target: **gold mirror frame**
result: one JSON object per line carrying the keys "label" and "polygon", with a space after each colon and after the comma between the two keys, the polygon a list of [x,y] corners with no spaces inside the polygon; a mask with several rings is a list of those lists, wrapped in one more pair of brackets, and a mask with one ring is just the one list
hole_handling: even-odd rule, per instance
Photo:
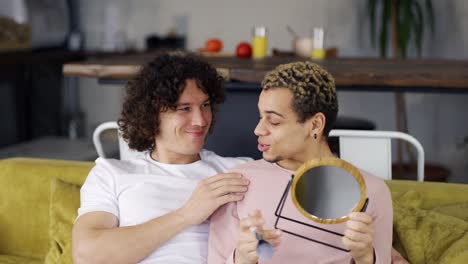
{"label": "gold mirror frame", "polygon": [[351,164],[341,159],[337,158],[323,158],[311,160],[303,164],[300,168],[296,170],[294,178],[292,183],[291,190],[292,200],[294,204],[301,214],[305,216],[306,218],[318,223],[325,224],[336,224],[345,222],[350,219],[346,215],[340,218],[332,219],[323,219],[313,215],[309,213],[301,206],[297,200],[296,195],[296,186],[302,176],[303,176],[311,169],[322,166],[332,166],[340,168],[346,171],[355,177],[360,187],[361,194],[360,199],[357,205],[349,212],[360,212],[365,204],[366,196],[366,186],[363,178],[359,170]]}

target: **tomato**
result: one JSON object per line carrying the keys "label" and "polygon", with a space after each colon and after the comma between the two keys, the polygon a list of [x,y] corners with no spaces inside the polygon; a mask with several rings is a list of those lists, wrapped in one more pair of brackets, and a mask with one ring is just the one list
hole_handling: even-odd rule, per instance
{"label": "tomato", "polygon": [[246,42],[242,42],[238,44],[236,48],[236,56],[239,58],[250,58],[252,54],[252,49],[250,44]]}
{"label": "tomato", "polygon": [[205,44],[205,49],[206,51],[215,52],[219,52],[222,50],[223,46],[223,44],[221,40],[217,39],[208,39]]}

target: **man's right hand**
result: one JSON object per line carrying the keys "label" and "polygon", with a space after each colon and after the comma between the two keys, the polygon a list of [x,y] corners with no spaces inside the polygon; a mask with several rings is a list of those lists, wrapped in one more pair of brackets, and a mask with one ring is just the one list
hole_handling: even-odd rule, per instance
{"label": "man's right hand", "polygon": [[236,248],[235,253],[235,258],[234,260],[235,264],[254,264],[258,262],[258,258],[257,251],[258,241],[256,237],[255,232],[261,234],[263,239],[269,243],[275,248],[280,244],[281,240],[281,231],[276,229],[268,230],[263,229],[264,220],[260,211],[256,210],[251,213],[245,218],[240,221],[239,233],[239,237]]}
{"label": "man's right hand", "polygon": [[243,199],[244,195],[248,188],[249,180],[245,178],[239,173],[222,173],[202,180],[198,183],[189,200],[178,211],[186,220],[191,222],[192,225],[196,225],[201,223],[207,219],[213,212],[221,206],[229,202],[239,201]]}

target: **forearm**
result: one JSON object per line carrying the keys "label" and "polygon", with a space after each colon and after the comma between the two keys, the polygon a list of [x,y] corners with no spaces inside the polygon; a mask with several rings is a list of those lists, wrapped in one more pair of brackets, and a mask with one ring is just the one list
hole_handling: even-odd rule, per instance
{"label": "forearm", "polygon": [[176,211],[135,226],[109,228],[97,228],[81,230],[81,234],[76,234],[79,238],[74,249],[74,259],[75,263],[137,263],[149,255],[163,244],[191,225],[191,223],[185,219]]}

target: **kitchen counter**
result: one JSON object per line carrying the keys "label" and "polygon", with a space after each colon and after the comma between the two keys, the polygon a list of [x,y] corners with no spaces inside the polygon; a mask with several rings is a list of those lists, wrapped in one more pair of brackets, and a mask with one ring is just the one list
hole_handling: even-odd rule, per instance
{"label": "kitchen counter", "polygon": [[[460,92],[468,92],[468,61],[411,59],[407,60],[390,60],[363,58],[337,58],[315,62],[327,69],[335,78],[336,84],[339,89],[379,90],[387,90],[396,91],[401,90],[441,92],[449,91]],[[156,53],[140,53],[142,54],[108,56],[103,58],[91,59],[85,61],[66,63],[63,68],[64,75],[70,77],[91,77],[101,79],[109,79],[126,80],[134,77],[140,66],[153,58]],[[241,59],[230,57],[207,57],[206,60],[217,68],[231,82],[260,83],[266,73],[277,65],[305,59],[297,57],[271,57],[261,60]]]}

